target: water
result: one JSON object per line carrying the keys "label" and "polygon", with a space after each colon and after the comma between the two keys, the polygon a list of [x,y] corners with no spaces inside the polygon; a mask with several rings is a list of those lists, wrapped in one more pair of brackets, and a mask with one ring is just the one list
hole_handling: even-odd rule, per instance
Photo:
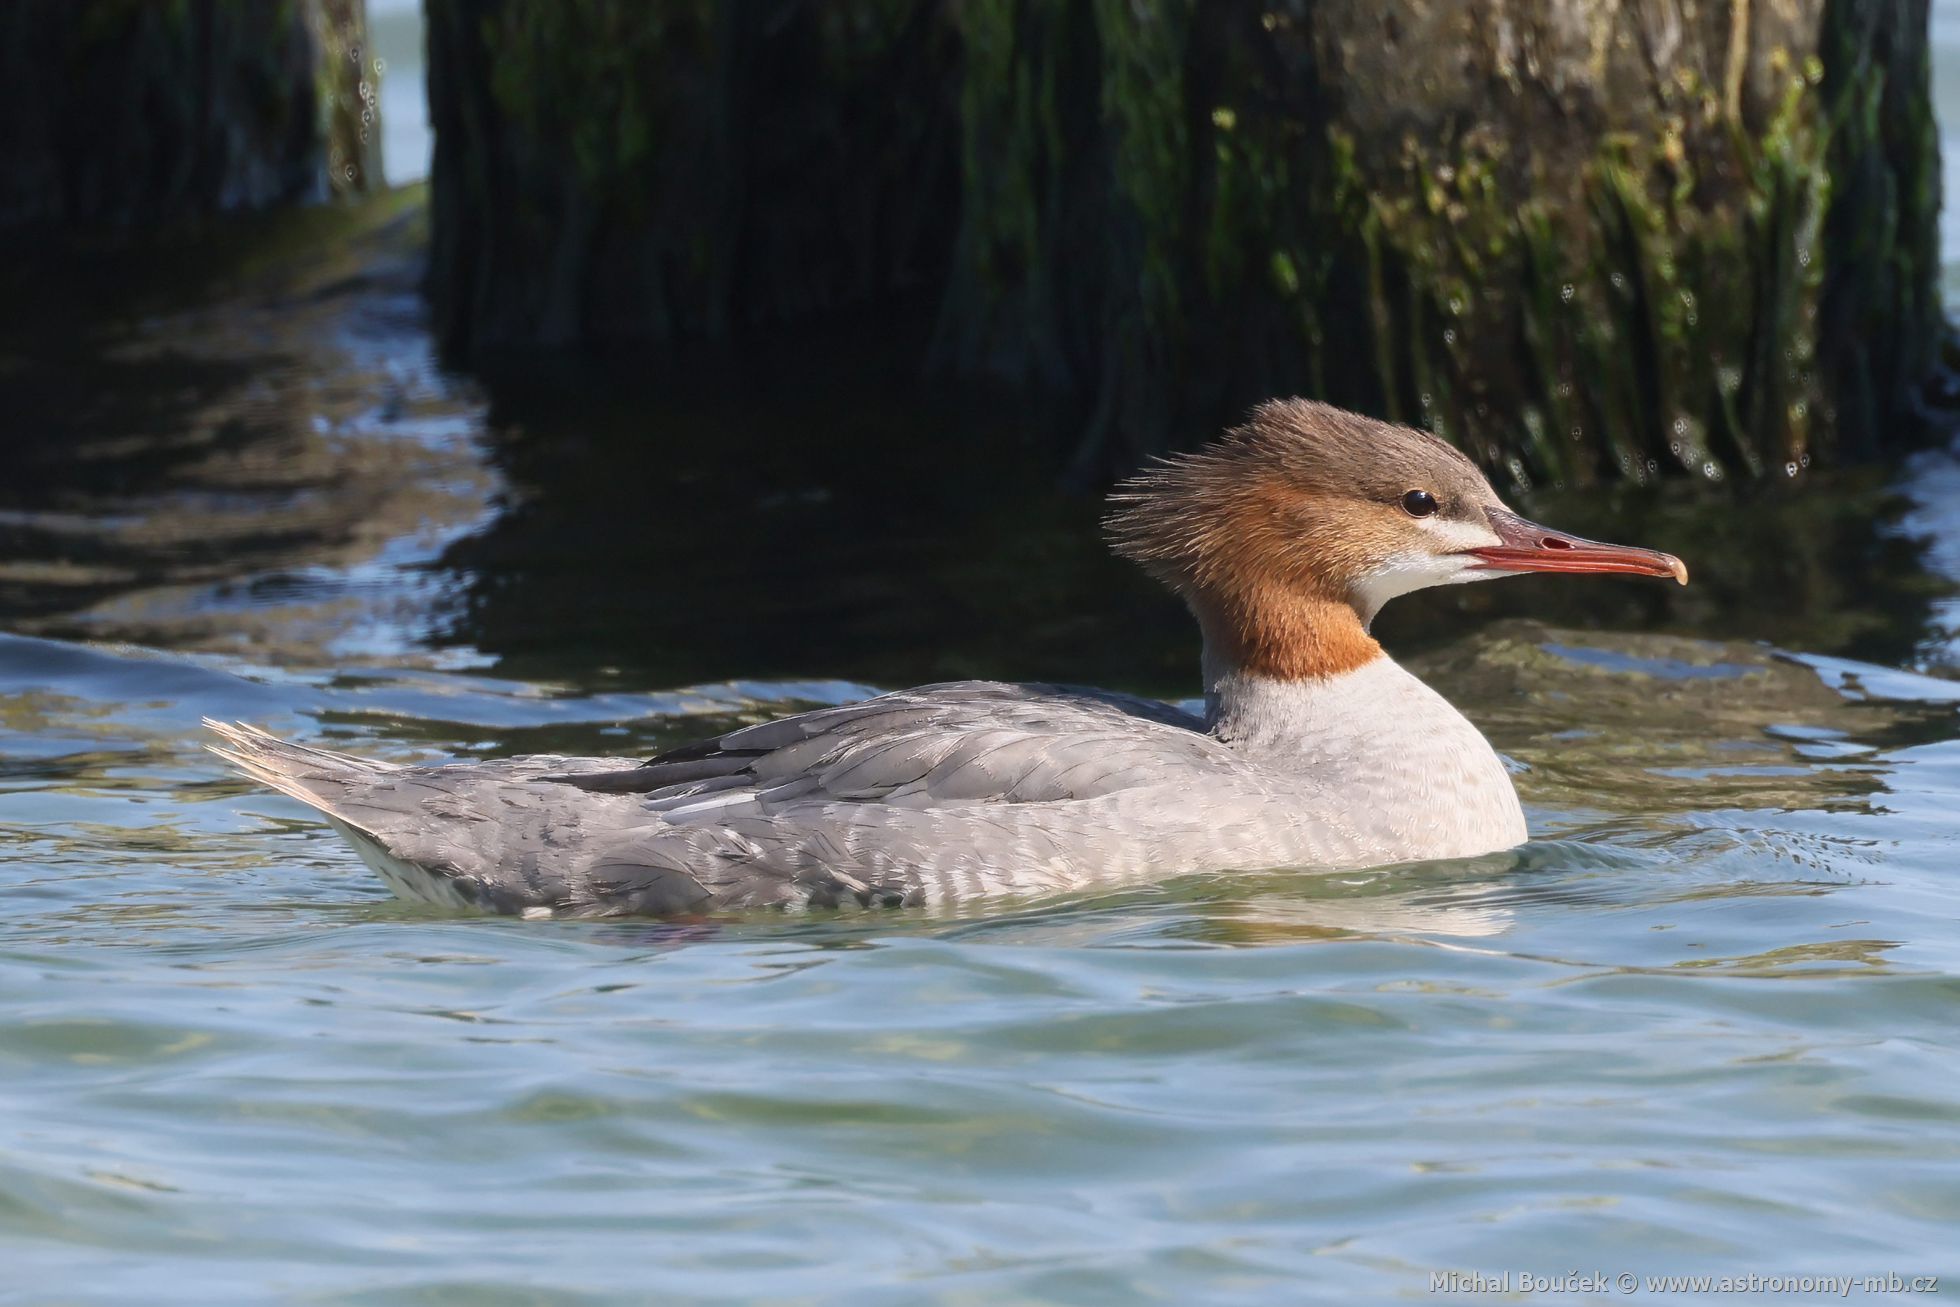
{"label": "water", "polygon": [[1388,635],[1515,760],[1536,838],[1520,855],[1347,874],[1207,877],[946,919],[903,913],[665,924],[483,921],[400,905],[303,809],[230,778],[201,750],[200,716],[228,717],[394,760],[545,750],[640,753],[749,719],[943,675],[1067,676],[1189,694],[1192,644],[1176,611],[1094,547],[1094,505],[1052,491],[1034,443],[988,475],[1008,488],[981,504],[962,490],[1015,412],[916,392],[850,332],[739,366],[693,360],[623,393],[579,372],[505,379],[488,394],[436,365],[414,292],[419,219],[411,198],[184,246],[161,273],[90,259],[0,325],[0,380],[14,431],[0,494],[0,1299],[36,1303],[1272,1302],[1428,1299],[1433,1273],[1960,1276],[1960,679],[1960,538],[1954,457],[1930,451],[1893,483],[1859,473],[1745,504],[1642,499],[1537,504],[1553,521],[1681,550],[1697,585],[1523,581],[1398,605]]}
{"label": "water", "polygon": [[387,184],[398,187],[426,179],[430,169],[433,141],[424,89],[424,45],[423,18],[419,0],[366,0],[372,54],[383,62],[381,81],[382,166]]}
{"label": "water", "polygon": [[[392,902],[338,841],[289,803],[225,778],[198,750],[199,715],[236,716],[393,758],[540,747],[641,750],[778,707],[757,684],[670,695],[607,693],[423,670],[276,672],[225,659],[0,638],[8,910],[0,938],[0,1263],[27,1300],[73,1302],[815,1301],[1257,1302],[1423,1296],[1431,1270],[1960,1274],[1960,1079],[1955,1076],[1960,758],[1954,683],[1833,660],[1789,664],[1759,649],[1504,625],[1426,665],[1521,762],[1537,841],[1508,857],[1335,876],[1217,877],[953,920],[896,915],[684,925],[455,919]],[[847,685],[785,686],[797,702],[840,699]]]}

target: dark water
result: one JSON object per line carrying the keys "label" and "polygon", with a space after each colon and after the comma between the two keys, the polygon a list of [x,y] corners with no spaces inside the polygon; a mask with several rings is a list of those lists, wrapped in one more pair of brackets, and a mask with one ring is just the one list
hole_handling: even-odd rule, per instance
{"label": "dark water", "polygon": [[1387,633],[1517,761],[1536,839],[1520,855],[1329,876],[1217,877],[948,919],[901,914],[694,924],[518,922],[449,917],[399,905],[302,809],[228,778],[201,749],[199,716],[233,717],[390,759],[544,750],[635,752],[863,687],[966,674],[1073,677],[1189,694],[1194,650],[1176,611],[1095,548],[1093,502],[1055,490],[1032,414],[985,396],[922,395],[852,334],[617,379],[537,370],[482,392],[436,366],[414,296],[418,217],[412,200],[192,241],[139,278],[109,255],[55,273],[73,295],[14,296],[0,339],[7,464],[0,502],[0,1060],[0,1300],[43,1302],[1336,1302],[1429,1297],[1432,1272],[1960,1276],[1960,687],[1956,667],[1960,462],[1931,451],[1901,475],[1862,473],[1732,501],[1596,496],[1535,504],[1558,523],[1678,549],[1697,567],[1693,588],[1523,581],[1401,606]]}

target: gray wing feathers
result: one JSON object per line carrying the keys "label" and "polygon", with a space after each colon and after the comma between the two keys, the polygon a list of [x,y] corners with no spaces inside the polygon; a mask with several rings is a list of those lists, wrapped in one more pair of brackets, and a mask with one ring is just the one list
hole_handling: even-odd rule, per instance
{"label": "gray wing feathers", "polygon": [[608,789],[639,783],[652,811],[669,806],[677,788],[710,777],[748,777],[758,801],[785,799],[771,784],[795,781],[797,797],[921,806],[961,802],[1024,803],[1092,797],[1128,783],[1140,761],[1168,770],[1205,768],[1232,760],[1228,750],[1202,732],[1202,722],[1166,705],[1126,696],[1054,687],[969,682],[931,686],[750,727],[655,758],[630,773],[617,772],[603,779]]}
{"label": "gray wing feathers", "polygon": [[1098,692],[974,682],[932,686],[743,728],[644,762],[536,757],[432,767],[394,767],[290,744],[249,728],[211,724],[226,742],[218,752],[253,777],[306,801],[369,838],[389,856],[467,886],[467,897],[495,910],[671,914],[769,904],[895,903],[945,899],[1002,887],[1050,888],[1079,877],[1088,858],[1148,861],[1147,841],[1111,837],[1111,830],[1148,828],[1132,810],[1160,802],[1167,780],[1242,763],[1187,715],[1161,704]]}

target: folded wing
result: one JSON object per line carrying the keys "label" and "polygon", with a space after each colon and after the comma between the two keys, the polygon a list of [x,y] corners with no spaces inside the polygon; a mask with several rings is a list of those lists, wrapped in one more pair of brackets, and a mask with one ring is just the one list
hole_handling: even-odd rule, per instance
{"label": "folded wing", "polygon": [[383,768],[224,728],[234,760],[255,776],[327,812],[399,892],[408,866],[440,879],[443,890],[493,909],[615,913],[670,913],[759,904],[939,901],[1006,889],[1045,889],[1073,882],[1084,864],[1147,863],[1167,841],[1214,848],[1232,836],[1200,810],[1178,819],[1178,796],[1202,775],[1246,776],[1245,763],[1203,732],[1198,719],[1152,700],[1066,687],[965,682],[931,686],[746,727],[642,762],[526,758],[435,767]]}
{"label": "folded wing", "polygon": [[1148,781],[1238,765],[1231,753],[1204,733],[1200,719],[1159,702],[1106,692],[1047,685],[960,682],[929,686],[751,726],[662,754],[635,768],[591,774],[566,773],[552,778],[593,792],[642,795],[645,808],[678,823],[818,803],[872,803],[919,809],[962,805],[1036,803],[1093,798]]}

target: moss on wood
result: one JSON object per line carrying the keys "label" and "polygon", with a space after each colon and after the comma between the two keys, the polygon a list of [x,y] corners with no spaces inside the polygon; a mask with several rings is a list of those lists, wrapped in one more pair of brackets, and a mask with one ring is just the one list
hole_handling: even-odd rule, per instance
{"label": "moss on wood", "polygon": [[0,8],[0,119],[8,123],[10,150],[0,181],[0,228],[104,223],[146,227],[231,210],[259,208],[365,186],[378,158],[374,66],[361,49],[365,0],[15,0]]}
{"label": "moss on wood", "polygon": [[451,342],[467,347],[709,338],[924,289],[939,305],[928,365],[1070,395],[1081,417],[1075,462],[1097,472],[1198,435],[1265,394],[1299,391],[1431,427],[1518,484],[1773,477],[1892,444],[1937,358],[1942,329],[1935,292],[1938,165],[1929,98],[1925,0],[1784,0],[1731,5],[1431,4],[1410,0],[1145,0],[796,3],[780,0],[641,6],[614,0],[431,0],[438,255],[433,284]]}
{"label": "moss on wood", "polygon": [[828,6],[765,0],[640,5],[610,0],[432,0],[428,8],[436,236],[431,282],[446,343],[467,355],[542,344],[573,347],[690,338],[720,339],[739,329],[837,310],[943,275],[943,225],[955,184],[945,30],[928,7],[882,0]]}

